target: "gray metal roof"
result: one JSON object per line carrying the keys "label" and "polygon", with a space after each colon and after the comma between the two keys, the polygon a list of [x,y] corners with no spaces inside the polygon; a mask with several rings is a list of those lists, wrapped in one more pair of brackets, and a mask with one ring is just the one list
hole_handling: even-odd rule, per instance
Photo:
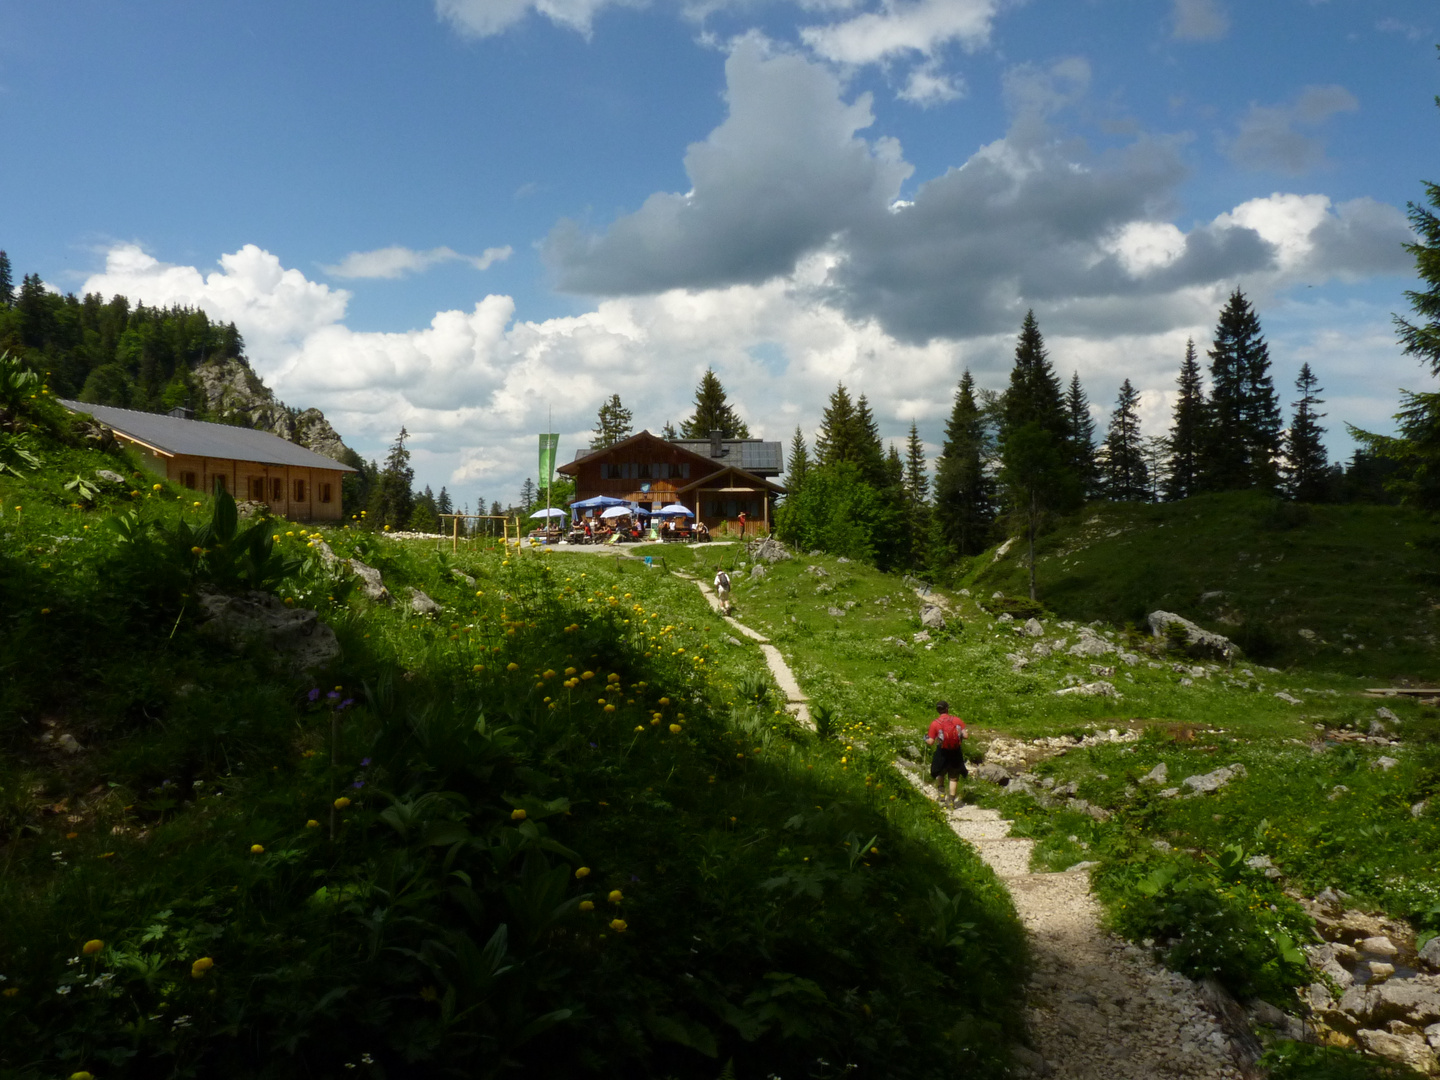
{"label": "gray metal roof", "polygon": [[170,454],[231,459],[271,465],[330,469],[351,472],[356,469],[270,433],[228,425],[184,419],[171,416],[59,399],[61,404],[75,412],[89,414],[118,433]]}
{"label": "gray metal roof", "polygon": [[[726,465],[733,465],[758,475],[777,475],[783,470],[782,443],[753,439],[747,440],[729,439],[721,441],[722,456],[716,460]],[[676,440],[672,443],[703,457],[710,457],[711,444],[708,439],[693,440]]]}

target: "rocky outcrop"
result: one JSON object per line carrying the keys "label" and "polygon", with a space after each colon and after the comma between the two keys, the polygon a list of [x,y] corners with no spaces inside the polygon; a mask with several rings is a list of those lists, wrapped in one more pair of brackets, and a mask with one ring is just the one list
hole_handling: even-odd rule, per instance
{"label": "rocky outcrop", "polygon": [[314,408],[296,412],[280,401],[242,359],[228,359],[203,364],[192,370],[191,377],[198,396],[197,409],[225,422],[237,422],[252,429],[269,432],[338,461],[347,451],[347,447],[320,410]]}
{"label": "rocky outcrop", "polygon": [[357,559],[351,558],[348,562],[351,569],[361,580],[361,589],[365,596],[372,601],[389,604],[393,598],[384,583],[380,572]]}
{"label": "rocky outcrop", "polygon": [[273,595],[254,591],[239,596],[211,593],[200,594],[199,604],[207,619],[198,628],[199,634],[239,652],[257,647],[271,654],[280,665],[298,674],[323,668],[339,657],[340,647],[333,630],[319,619],[316,611],[288,606]]}
{"label": "rocky outcrop", "polygon": [[1232,780],[1246,775],[1246,769],[1242,763],[1234,763],[1206,774],[1190,776],[1183,779],[1182,784],[1196,795],[1214,792],[1227,784]]}
{"label": "rocky outcrop", "polygon": [[1147,622],[1153,636],[1159,640],[1165,640],[1171,634],[1183,635],[1187,651],[1227,661],[1240,654],[1238,648],[1226,637],[1206,630],[1176,614],[1164,611],[1155,611],[1148,615]]}
{"label": "rocky outcrop", "polygon": [[932,604],[926,604],[920,612],[920,623],[925,629],[936,630],[944,629],[946,625],[944,614],[940,607]]}
{"label": "rocky outcrop", "polygon": [[792,557],[785,545],[777,540],[767,537],[750,541],[747,547],[747,554],[753,559],[759,562],[775,563]]}

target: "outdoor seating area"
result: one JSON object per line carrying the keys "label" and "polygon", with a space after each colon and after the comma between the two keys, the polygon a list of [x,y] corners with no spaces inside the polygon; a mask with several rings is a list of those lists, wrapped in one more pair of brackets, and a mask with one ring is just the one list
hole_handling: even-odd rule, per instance
{"label": "outdoor seating area", "polygon": [[[597,496],[571,504],[571,523],[563,536],[564,542],[577,545],[655,542],[678,543],[704,542],[709,540],[709,531],[703,523],[690,524],[695,513],[678,502],[651,512],[626,501],[606,496]],[[548,530],[535,530],[559,538],[560,529],[552,525]],[[539,511],[535,516],[559,514],[564,515],[564,511]]]}

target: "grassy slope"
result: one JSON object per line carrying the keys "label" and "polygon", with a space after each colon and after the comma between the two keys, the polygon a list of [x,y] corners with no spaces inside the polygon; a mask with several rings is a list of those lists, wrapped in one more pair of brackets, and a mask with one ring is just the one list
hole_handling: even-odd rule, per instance
{"label": "grassy slope", "polygon": [[[1064,617],[1140,626],[1151,610],[1170,610],[1239,640],[1255,660],[1381,679],[1408,678],[1429,681],[1440,677],[1440,579],[1435,570],[1435,529],[1421,515],[1403,508],[1365,505],[1297,506],[1250,493],[1205,496],[1170,504],[1097,504],[1043,539],[1037,551],[1037,581],[1041,602]],[[982,556],[967,582],[987,596],[996,589],[1017,597],[1029,594],[1026,572],[1018,543],[1004,559]],[[1301,629],[1313,631],[1313,641],[1299,635]]]}
{"label": "grassy slope", "polygon": [[[47,471],[0,481],[0,619],[1,859],[2,1067],[25,1077],[89,1068],[98,1075],[330,1075],[371,1055],[370,1075],[425,1075],[445,1067],[547,1074],[715,1075],[733,1058],[738,1077],[782,1072],[947,1075],[964,1062],[986,1076],[1016,1033],[1023,947],[1004,888],[885,767],[890,748],[877,737],[867,758],[819,743],[774,711],[754,646],[722,644],[722,629],[691,584],[626,562],[475,550],[452,562],[428,546],[329,531],[335,549],[378,565],[395,591],[420,586],[446,608],[436,621],[366,604],[317,565],[300,529],[276,523],[280,551],[308,560],[280,592],[323,611],[345,653],[321,681],[284,674],[256,653],[232,656],[195,634],[193,558],[162,543],[163,530],[209,514],[190,494],[141,484],[76,510],[59,483],[73,473],[128,463],[47,445]],[[133,510],[156,525],[126,544],[104,523]],[[46,730],[74,735],[85,749],[73,756],[36,741]],[[68,963],[90,937],[106,942],[94,958]],[[562,691],[564,668],[598,672]],[[217,964],[202,980],[187,973],[201,955]],[[932,1023],[937,999],[955,1023]],[[473,591],[449,571],[458,568],[478,579]]]}

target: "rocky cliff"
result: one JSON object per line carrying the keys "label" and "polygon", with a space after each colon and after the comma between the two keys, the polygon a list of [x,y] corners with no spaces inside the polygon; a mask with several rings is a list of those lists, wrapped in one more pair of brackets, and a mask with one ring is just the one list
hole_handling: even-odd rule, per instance
{"label": "rocky cliff", "polygon": [[220,422],[237,423],[250,428],[270,432],[333,459],[345,460],[349,453],[348,448],[320,410],[312,408],[301,411],[293,410],[280,401],[245,362],[237,358],[204,363],[192,370],[191,376],[197,399],[197,412]]}

